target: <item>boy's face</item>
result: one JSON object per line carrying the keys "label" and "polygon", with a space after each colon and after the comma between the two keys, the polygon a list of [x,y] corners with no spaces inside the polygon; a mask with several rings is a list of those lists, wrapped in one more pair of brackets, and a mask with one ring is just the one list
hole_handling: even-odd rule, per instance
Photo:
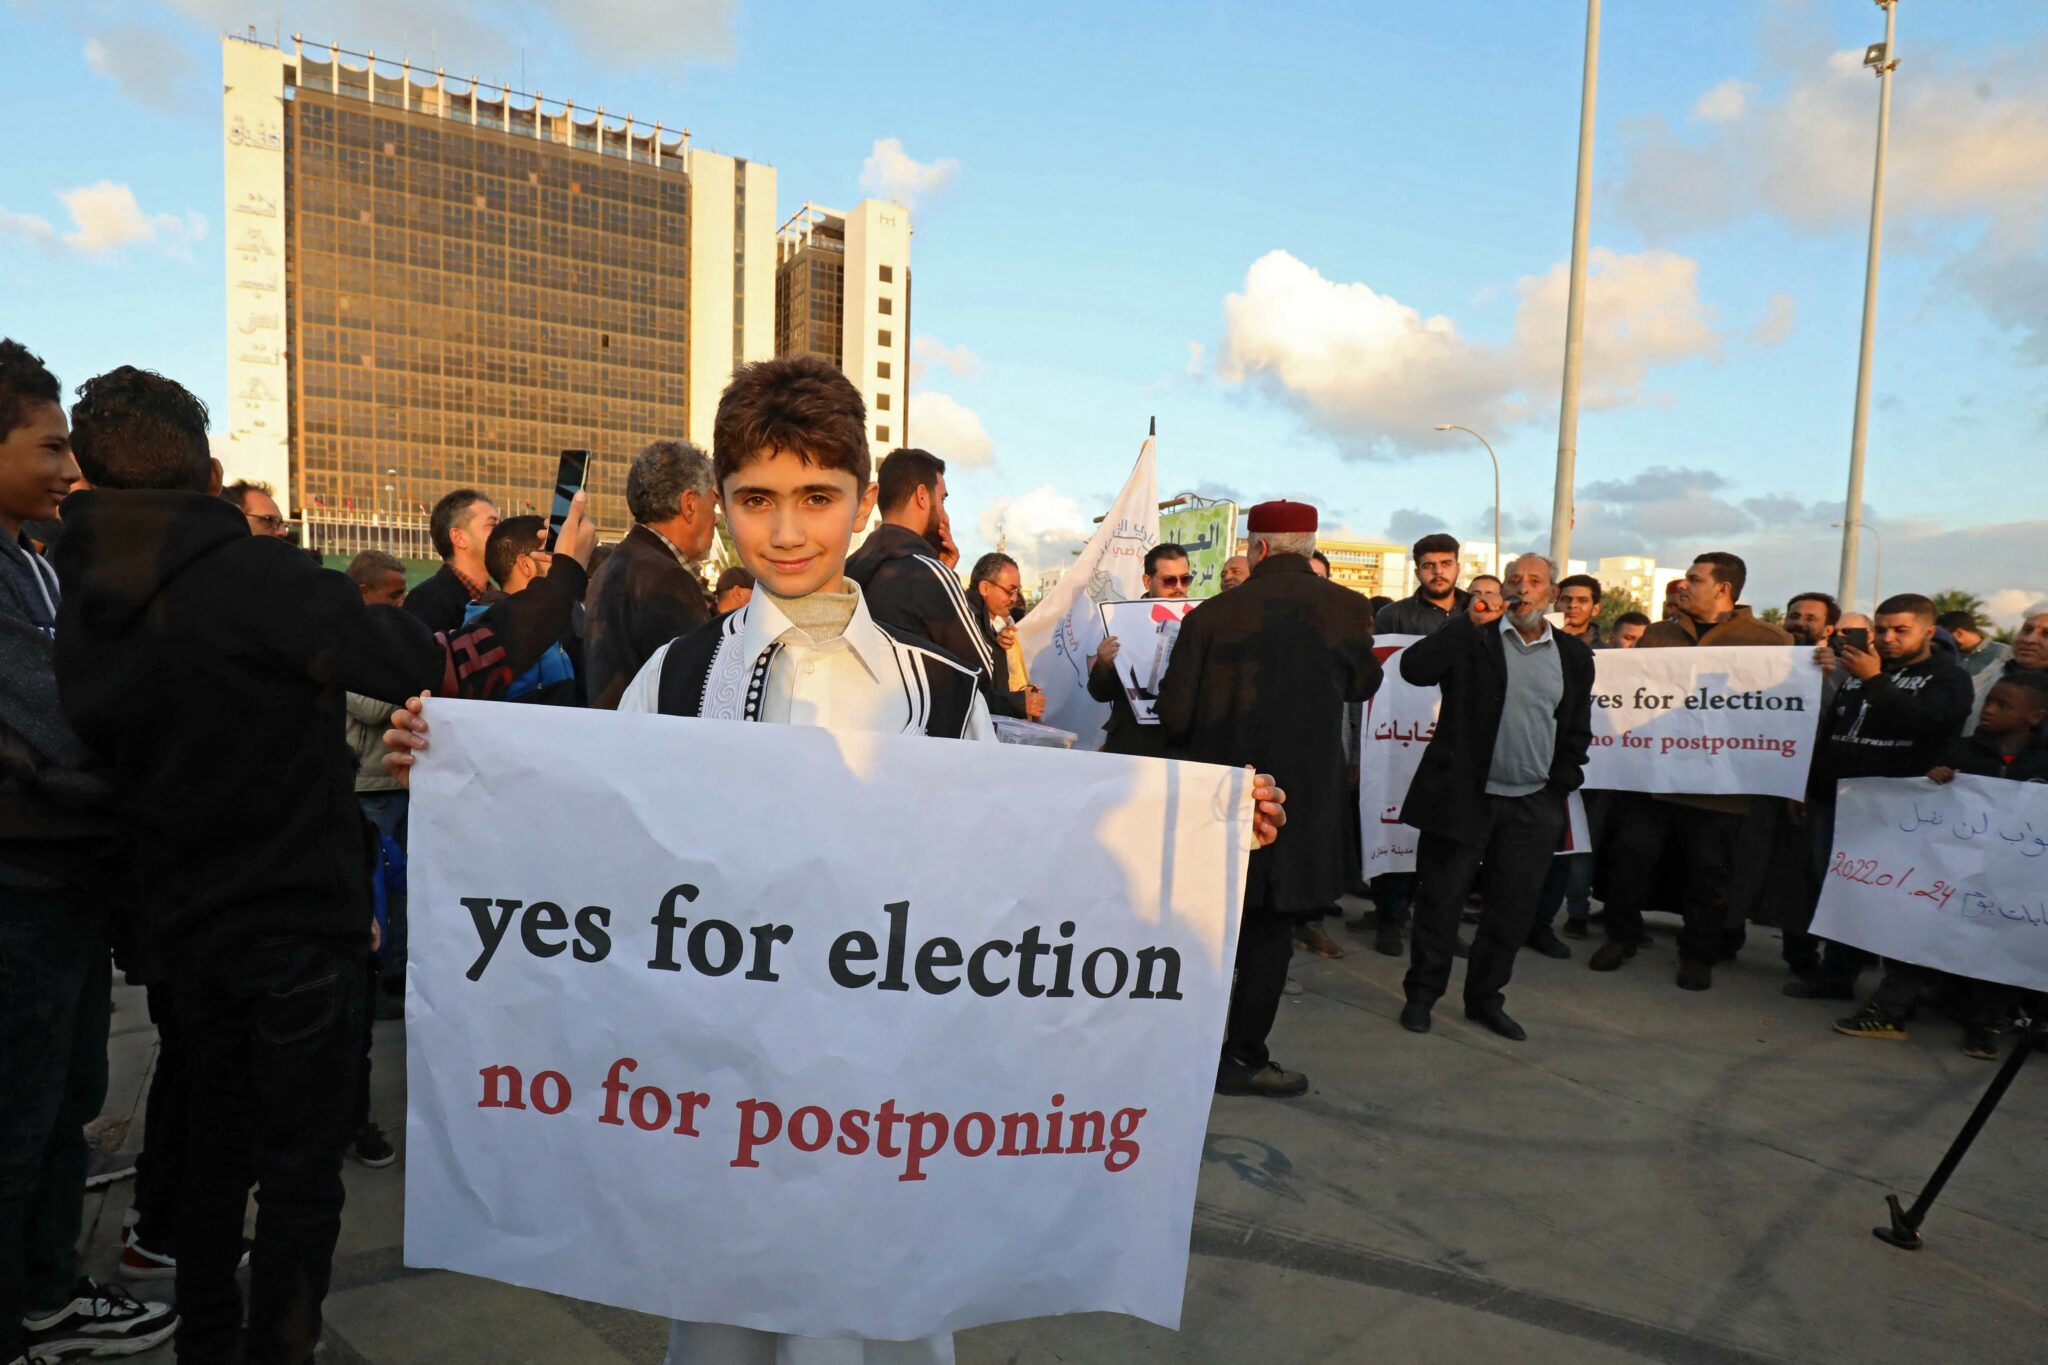
{"label": "boy's face", "polygon": [[876,485],[859,486],[851,473],[806,463],[795,454],[774,449],[745,462],[723,482],[721,498],[738,556],[760,585],[778,596],[793,597],[839,587],[854,528],[865,523],[875,501]]}
{"label": "boy's face", "polygon": [[2048,712],[2039,706],[2031,692],[2004,683],[1993,686],[1986,698],[1980,714],[1979,731],[1994,738],[2004,739],[2039,728],[2048,717]]}
{"label": "boy's face", "polygon": [[0,441],[0,520],[17,532],[21,521],[54,519],[59,505],[80,473],[70,447],[67,421],[61,405],[45,402],[24,404],[19,422]]}

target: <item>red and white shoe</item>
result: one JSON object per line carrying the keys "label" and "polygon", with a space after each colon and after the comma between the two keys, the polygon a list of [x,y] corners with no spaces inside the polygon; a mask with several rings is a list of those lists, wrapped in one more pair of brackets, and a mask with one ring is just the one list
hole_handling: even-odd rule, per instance
{"label": "red and white shoe", "polygon": [[147,1249],[134,1239],[132,1229],[126,1233],[125,1242],[118,1263],[118,1274],[126,1280],[168,1280],[176,1277],[176,1261],[174,1257]]}

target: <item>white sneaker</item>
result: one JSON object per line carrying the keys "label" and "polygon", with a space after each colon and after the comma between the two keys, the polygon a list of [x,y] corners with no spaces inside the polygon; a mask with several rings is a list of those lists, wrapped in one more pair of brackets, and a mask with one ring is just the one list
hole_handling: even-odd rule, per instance
{"label": "white sneaker", "polygon": [[72,1301],[49,1313],[23,1316],[23,1325],[30,1335],[28,1358],[35,1362],[53,1362],[78,1353],[99,1357],[131,1355],[147,1351],[171,1337],[180,1323],[177,1313],[166,1304],[141,1302],[117,1286],[99,1284],[83,1276],[76,1284]]}

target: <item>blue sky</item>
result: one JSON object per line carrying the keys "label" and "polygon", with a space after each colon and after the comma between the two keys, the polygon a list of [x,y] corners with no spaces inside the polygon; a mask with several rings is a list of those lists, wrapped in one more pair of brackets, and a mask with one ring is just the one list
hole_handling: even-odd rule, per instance
{"label": "blue sky", "polygon": [[[1484,429],[1502,455],[1510,543],[1547,540],[1583,34],[1582,6],[1490,0],[1292,5],[774,6],[742,0],[410,3],[388,0],[254,7],[214,0],[94,5],[11,0],[0,6],[0,49],[16,55],[0,109],[19,134],[0,188],[0,328],[41,350],[68,384],[122,361],[160,367],[217,401],[224,387],[217,33],[251,23],[519,84],[641,118],[690,127],[699,143],[776,164],[784,215],[806,199],[843,206],[878,185],[915,197],[915,332],[928,358],[913,398],[913,430],[958,465],[953,519],[970,554],[1005,525],[1021,558],[1056,563],[1118,487],[1150,415],[1160,420],[1160,488],[1315,499],[1331,525],[1404,539],[1437,526],[1480,539],[1490,528],[1490,470],[1476,444],[1428,429],[1449,420]],[[1602,40],[1586,410],[1580,426],[1578,554],[1742,550],[1760,603],[1834,582],[1856,357],[1877,82],[1852,62],[1883,25],[1869,0],[1742,0],[1717,6],[1609,5]],[[2022,0],[1903,1],[1867,499],[1889,590],[1967,587],[2006,615],[2048,592],[2048,496],[2040,474],[2048,405],[2048,8]]]}

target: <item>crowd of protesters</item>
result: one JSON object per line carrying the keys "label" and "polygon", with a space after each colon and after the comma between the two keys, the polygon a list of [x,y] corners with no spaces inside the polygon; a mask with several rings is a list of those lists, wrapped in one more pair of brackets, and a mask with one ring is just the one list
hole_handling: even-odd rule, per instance
{"label": "crowd of protesters", "polygon": [[[992,739],[995,718],[1037,722],[1046,710],[1016,635],[1025,604],[1019,564],[996,551],[959,573],[942,458],[906,448],[871,466],[861,396],[832,366],[809,358],[742,366],[719,404],[712,452],[660,439],[633,456],[623,484],[632,530],[602,551],[579,495],[557,532],[468,488],[442,496],[429,518],[439,568],[415,586],[393,554],[367,549],[337,573],[299,545],[272,488],[222,481],[201,402],[172,379],[126,366],[82,383],[68,412],[57,380],[27,348],[0,341],[0,1103],[0,1365],[142,1352],[175,1336],[180,1361],[302,1364],[315,1350],[343,1207],[343,1160],[388,1167],[399,1155],[369,1109],[371,1021],[403,1014],[408,776],[428,748],[419,694]],[[1404,600],[1369,599],[1330,580],[1313,507],[1285,501],[1255,506],[1217,598],[1186,617],[1148,724],[1138,718],[1108,637],[1087,670],[1087,693],[1110,706],[1102,750],[1254,766],[1258,817],[1217,1093],[1286,1098],[1308,1087],[1267,1048],[1294,952],[1344,953],[1324,923],[1344,893],[1370,895],[1373,947],[1410,960],[1400,1023],[1421,1034],[1462,957],[1464,1013],[1500,1036],[1524,1039],[1504,996],[1520,948],[1563,959],[1600,927],[1592,969],[1618,971],[1650,947],[1645,911],[1679,914],[1677,985],[1703,991],[1758,922],[1781,931],[1791,996],[1854,1002],[1869,955],[1810,935],[1838,777],[1976,775],[2048,779],[2048,603],[2030,611],[2010,647],[1912,593],[1851,619],[1825,593],[1799,593],[1770,624],[1742,603],[1746,565],[1723,551],[1700,554],[1660,611],[1602,615],[1602,584],[1529,554],[1460,587],[1458,542],[1436,533],[1413,546],[1420,587]],[[1715,646],[1810,646],[1826,698],[1808,800],[1587,793],[1593,852],[1556,856],[1587,753],[1594,650]],[[175,1283],[175,1308],[81,1272],[81,1195],[94,1174],[84,1131],[105,1102],[112,972],[144,988],[159,1042],[119,1275]],[[1423,636],[1398,659],[1403,678],[1442,689],[1442,714],[1402,815],[1422,832],[1416,871],[1361,882],[1356,790],[1361,714],[1383,680],[1374,634]],[[1840,1032],[1896,1039],[1917,1008],[1950,1009],[1972,1056],[1992,1057],[2020,1001],[2004,989],[1893,962]],[[742,1328],[676,1323],[670,1360],[727,1359],[764,1344]],[[1196,580],[1185,548],[1159,543],[1143,561],[1146,597],[1184,599]],[[739,563],[705,579],[721,515]],[[741,698],[706,685],[737,667],[756,680]]]}

